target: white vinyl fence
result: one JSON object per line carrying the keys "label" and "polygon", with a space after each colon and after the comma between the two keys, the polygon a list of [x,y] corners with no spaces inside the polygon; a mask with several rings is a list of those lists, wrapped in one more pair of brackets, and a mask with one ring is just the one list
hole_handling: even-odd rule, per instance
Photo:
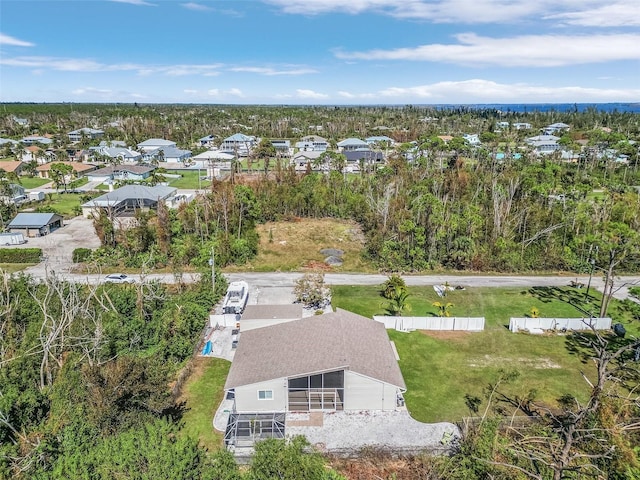
{"label": "white vinyl fence", "polygon": [[485,317],[411,317],[389,316],[373,316],[374,320],[384,324],[387,329],[393,329],[404,332],[416,330],[431,330],[454,331],[484,331]]}
{"label": "white vinyl fence", "polygon": [[521,330],[527,331],[531,333],[540,333],[547,330],[588,330],[592,328],[599,330],[603,330],[610,329],[612,322],[611,318],[516,318],[512,317],[510,320],[509,329],[513,332],[517,332]]}

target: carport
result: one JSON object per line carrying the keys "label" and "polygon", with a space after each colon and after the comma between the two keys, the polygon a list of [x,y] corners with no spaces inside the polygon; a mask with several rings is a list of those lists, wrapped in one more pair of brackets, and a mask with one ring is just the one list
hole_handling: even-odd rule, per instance
{"label": "carport", "polygon": [[25,212],[17,214],[15,218],[6,226],[10,233],[21,233],[26,237],[37,237],[46,235],[63,226],[63,217],[55,213],[34,213]]}

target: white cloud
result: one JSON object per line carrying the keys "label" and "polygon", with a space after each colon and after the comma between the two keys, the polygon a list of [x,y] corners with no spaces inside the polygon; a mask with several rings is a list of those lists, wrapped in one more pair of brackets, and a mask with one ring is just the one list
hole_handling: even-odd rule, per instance
{"label": "white cloud", "polygon": [[210,76],[219,75],[222,64],[187,64],[165,65],[145,65],[129,63],[117,64],[106,64],[87,59],[29,56],[8,58],[0,58],[0,65],[19,67],[49,69],[61,71],[88,72],[129,71],[134,71],[141,75],[161,74],[172,76],[199,75]]}
{"label": "white cloud", "polygon": [[640,34],[624,34],[579,36],[557,35],[529,35],[506,38],[496,38],[482,37],[472,33],[456,34],[457,44],[432,44],[409,48],[400,48],[392,50],[374,50],[363,52],[351,52],[335,51],[337,58],[348,60],[395,60],[440,62],[467,65],[498,65],[510,67],[552,67],[622,60],[640,60]]}
{"label": "white cloud", "polygon": [[236,97],[243,98],[245,96],[241,90],[237,88],[231,88],[228,90],[221,90],[217,88],[207,90],[207,95],[217,97],[222,97],[222,98],[231,96]]}
{"label": "white cloud", "polygon": [[91,87],[85,87],[83,88],[79,88],[72,91],[72,94],[76,95],[95,94],[104,95],[108,95],[112,93],[112,90],[108,89],[102,89]]}
{"label": "white cloud", "polygon": [[8,35],[0,33],[0,45],[18,46],[23,47],[31,47],[36,45],[30,42],[24,41]]}
{"label": "white cloud", "polygon": [[151,3],[144,0],[111,0],[112,2],[129,4],[139,6],[157,6],[157,4]]}
{"label": "white cloud", "polygon": [[640,26],[640,5],[634,0],[634,2],[620,2],[612,4],[600,5],[595,8],[550,15],[543,18],[547,19],[558,19],[569,25],[600,27]]}
{"label": "white cloud", "polygon": [[325,99],[329,98],[329,95],[321,93],[316,92],[312,90],[306,89],[297,89],[296,92],[296,96],[297,98],[308,99]]}
{"label": "white cloud", "polygon": [[257,74],[269,76],[288,75],[302,75],[306,74],[317,73],[317,70],[309,68],[293,68],[289,69],[285,68],[281,69],[276,69],[269,67],[236,67],[228,69],[231,71],[236,72],[258,73]]}
{"label": "white cloud", "polygon": [[183,3],[180,5],[187,9],[195,11],[206,12],[213,11],[214,9],[208,6],[201,4],[193,2],[189,2],[187,3]]}
{"label": "white cloud", "polygon": [[383,97],[385,102],[395,99],[408,100],[414,102],[425,101],[436,103],[504,103],[520,102],[535,103],[542,102],[546,103],[553,102],[569,103],[578,102],[603,102],[634,101],[640,98],[640,89],[604,89],[575,86],[560,87],[533,85],[523,83],[511,84],[501,84],[493,81],[480,79],[474,79],[463,81],[448,81],[425,85],[409,87],[391,87],[377,92],[378,98]]}
{"label": "white cloud", "polygon": [[183,91],[184,93],[193,95],[198,93],[198,90],[192,89],[184,89]]}
{"label": "white cloud", "polygon": [[[603,26],[638,25],[637,0],[619,0],[613,5],[602,6],[601,0],[417,0],[262,0],[276,6],[286,13],[304,15],[318,15],[336,12],[354,15],[369,12],[405,19],[429,20],[438,23],[466,23],[470,24],[493,23],[509,23],[525,19],[537,20],[541,17],[574,19],[574,24]],[[590,12],[601,14],[598,19],[593,17]],[[629,13],[623,18],[619,17],[623,11]],[[623,20],[616,23],[616,18]]]}

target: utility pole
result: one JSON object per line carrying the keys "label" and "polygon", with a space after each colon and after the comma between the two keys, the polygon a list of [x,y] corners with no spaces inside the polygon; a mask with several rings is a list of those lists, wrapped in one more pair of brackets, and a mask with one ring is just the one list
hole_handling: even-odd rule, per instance
{"label": "utility pole", "polygon": [[209,260],[209,265],[211,265],[211,287],[213,290],[214,295],[216,292],[216,257],[214,257],[213,247],[211,247],[211,257]]}

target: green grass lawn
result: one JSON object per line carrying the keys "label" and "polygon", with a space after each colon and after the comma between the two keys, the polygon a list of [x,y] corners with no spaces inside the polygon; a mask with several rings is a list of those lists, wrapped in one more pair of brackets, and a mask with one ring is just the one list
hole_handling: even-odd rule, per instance
{"label": "green grass lawn", "polygon": [[0,275],[4,274],[5,273],[9,274],[18,272],[22,271],[31,266],[36,265],[34,264],[14,264],[0,263]]}
{"label": "green grass lawn", "polygon": [[[407,385],[406,402],[413,417],[421,421],[456,421],[471,414],[465,403],[465,394],[484,398],[483,389],[499,377],[501,371],[518,371],[519,377],[507,386],[509,393],[524,397],[533,391],[537,400],[551,405],[564,393],[571,393],[584,400],[588,392],[588,386],[580,372],[590,375],[592,366],[575,349],[575,341],[571,335],[531,335],[524,333],[512,334],[507,328],[511,316],[525,317],[533,306],[539,309],[541,317],[582,317],[581,309],[594,309],[600,298],[599,292],[590,292],[590,303],[584,304],[584,291],[570,288],[477,288],[451,292],[443,299],[439,299],[431,287],[410,288],[409,302],[413,308],[407,315],[425,316],[436,314],[430,303],[438,300],[454,303],[450,314],[460,316],[484,316],[486,320],[485,331],[476,333],[464,332],[431,332],[415,331],[408,334],[389,330],[390,338],[395,342],[400,358],[400,366]],[[334,286],[333,291],[333,305],[367,316],[384,312],[385,301],[379,294],[379,287]],[[630,333],[638,334],[638,322],[631,323],[627,314],[619,311],[619,302],[613,302],[609,313],[615,321],[622,321]]]}
{"label": "green grass lawn", "polygon": [[26,189],[34,189],[51,182],[51,180],[38,177],[20,177],[20,184]]}
{"label": "green grass lawn", "polygon": [[53,193],[45,195],[45,200],[36,204],[29,204],[28,208],[30,212],[34,207],[43,212],[54,212],[69,218],[76,216],[75,210],[81,205],[81,194],[69,193]]}
{"label": "green grass lawn", "polygon": [[194,370],[184,387],[181,400],[186,402],[185,406],[186,410],[183,416],[184,426],[181,432],[194,438],[198,438],[201,444],[211,451],[221,447],[224,434],[215,431],[212,424],[215,413],[224,395],[223,387],[231,364],[227,361],[216,358],[196,358],[194,366]]}
{"label": "green grass lawn", "polygon": [[212,183],[207,180],[199,180],[199,176],[206,176],[207,173],[205,169],[201,169],[200,171],[194,170],[166,171],[170,174],[177,174],[182,175],[180,178],[168,179],[170,186],[181,189],[197,189],[209,187]]}

